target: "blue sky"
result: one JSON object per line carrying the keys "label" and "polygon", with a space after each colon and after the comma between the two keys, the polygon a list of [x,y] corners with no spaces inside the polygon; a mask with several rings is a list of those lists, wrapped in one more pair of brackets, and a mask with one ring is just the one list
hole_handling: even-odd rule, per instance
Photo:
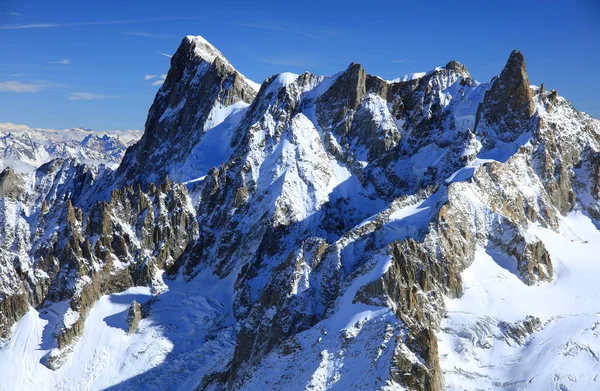
{"label": "blue sky", "polygon": [[[411,2],[397,1],[362,2],[322,0],[284,3],[280,1],[242,2],[228,1],[98,1],[0,0],[0,121],[39,127],[65,128],[78,126],[97,129],[143,129],[147,113],[158,87],[157,82],[169,69],[169,58],[159,53],[173,54],[184,35],[201,35],[219,48],[238,70],[258,83],[272,74],[287,71],[299,73],[305,71],[328,75],[344,69],[353,61],[361,63],[369,73],[390,79],[412,72],[425,71],[454,59],[466,65],[474,78],[485,82],[500,72],[513,48],[524,51],[531,83],[556,89],[579,109],[600,118],[600,71],[600,6],[593,0],[551,1],[507,1],[489,2],[480,0]],[[146,75],[158,75],[146,81]]]}

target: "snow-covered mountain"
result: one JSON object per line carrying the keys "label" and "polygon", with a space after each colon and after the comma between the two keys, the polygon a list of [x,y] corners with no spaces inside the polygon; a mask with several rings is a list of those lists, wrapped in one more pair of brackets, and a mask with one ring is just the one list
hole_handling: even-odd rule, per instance
{"label": "snow-covered mountain", "polygon": [[474,81],[465,66],[457,62],[390,81],[369,74],[357,63],[333,76],[282,73],[268,78],[259,87],[242,75],[206,39],[186,36],[171,61],[171,69],[151,108],[142,139],[127,151],[117,172],[62,159],[54,160],[27,174],[6,168],[0,175],[0,332],[4,341],[0,354],[0,372],[12,374],[0,389],[108,389],[293,390],[594,389],[600,347],[596,276],[600,243],[600,122],[576,110],[555,91],[529,85],[523,54],[513,51],[500,75],[487,84]]}
{"label": "snow-covered mountain", "polygon": [[38,128],[32,128],[22,125],[16,125],[9,123],[0,123],[0,171],[9,166],[18,172],[29,172],[56,158],[69,159],[74,159],[81,163],[92,165],[104,164],[109,167],[116,168],[119,164],[128,146],[134,144],[141,136],[141,132],[132,130],[126,131],[96,132],[80,128],[61,130]]}

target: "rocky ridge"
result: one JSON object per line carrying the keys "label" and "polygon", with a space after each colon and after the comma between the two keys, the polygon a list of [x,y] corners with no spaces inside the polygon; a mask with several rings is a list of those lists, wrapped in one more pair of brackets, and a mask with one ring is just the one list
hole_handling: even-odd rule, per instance
{"label": "rocky ridge", "polygon": [[[56,345],[44,362],[54,369],[66,364],[91,306],[100,296],[138,285],[151,286],[155,294],[142,311],[150,320],[170,282],[180,278],[191,283],[207,273],[228,282],[232,301],[219,303],[229,315],[211,325],[206,334],[233,335],[218,364],[193,374],[186,384],[199,389],[365,389],[394,389],[441,390],[444,384],[436,336],[445,313],[445,298],[462,296],[461,273],[471,265],[479,248],[498,250],[512,260],[523,285],[545,284],[554,278],[553,261],[543,241],[527,228],[536,225],[559,231],[561,217],[578,208],[599,217],[598,167],[600,124],[556,94],[530,86],[522,53],[514,51],[499,77],[484,85],[472,79],[465,66],[455,61],[418,77],[389,81],[368,74],[358,63],[331,77],[284,73],[266,79],[259,89],[233,68],[220,52],[201,37],[186,37],[173,57],[170,72],[152,104],[143,138],[128,150],[116,174],[67,161],[56,160],[25,176],[6,169],[0,178],[2,238],[0,310],[3,336],[8,339],[11,326],[32,306],[39,308],[67,301],[55,334]],[[541,325],[527,318],[520,324],[505,324],[508,337],[521,341]],[[122,383],[122,388],[135,387],[135,379]]]}

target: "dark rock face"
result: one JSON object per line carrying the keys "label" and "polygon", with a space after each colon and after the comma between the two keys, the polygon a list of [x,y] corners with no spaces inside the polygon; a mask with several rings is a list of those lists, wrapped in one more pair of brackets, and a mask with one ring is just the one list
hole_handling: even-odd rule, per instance
{"label": "dark rock face", "polygon": [[317,101],[317,113],[321,117],[320,122],[323,124],[334,127],[334,131],[341,135],[346,134],[349,130],[351,123],[351,118],[348,118],[350,113],[358,108],[366,94],[366,73],[360,64],[352,63],[336,80],[333,84]]}
{"label": "dark rock face", "polygon": [[10,337],[10,332],[11,326],[21,318],[27,311],[30,305],[25,294],[19,293],[13,295],[1,297],[0,304],[0,338],[4,340]]}
{"label": "dark rock face", "polygon": [[0,197],[4,197],[13,199],[17,200],[22,192],[21,186],[22,188],[21,178],[16,177],[13,169],[9,167],[0,173]]}
{"label": "dark rock face", "polygon": [[[443,294],[454,296],[460,293],[460,276],[449,262],[442,264],[436,261],[435,253],[409,238],[402,243],[396,242],[390,246],[393,258],[392,265],[382,277],[360,289],[354,299],[357,302],[373,305],[387,304],[392,306],[408,331],[409,336],[406,345],[425,360],[421,362],[415,362],[400,353],[402,344],[398,342],[394,359],[394,368],[391,376],[399,383],[416,390],[441,390],[443,384],[437,349],[437,341],[435,333],[437,323],[436,316],[442,315],[444,309]],[[431,314],[422,310],[426,307],[434,308],[435,312]],[[387,298],[386,302],[381,302],[382,298]]]}
{"label": "dark rock face", "polygon": [[[352,63],[316,101],[316,113],[320,127],[331,132],[347,150],[355,149],[365,151],[365,156],[347,153],[340,157],[351,166],[357,164],[357,160],[364,160],[371,161],[381,156],[395,145],[401,139],[401,133],[393,123],[382,123],[373,118],[373,110],[379,105],[386,103],[387,83],[378,84],[381,79],[366,74],[361,65]],[[378,90],[378,95],[366,95],[373,90]],[[339,153],[334,148],[330,148],[331,153]],[[350,148],[345,147],[347,144]]]}
{"label": "dark rock face", "polygon": [[502,142],[513,142],[525,131],[532,128],[530,122],[535,110],[535,105],[533,101],[533,95],[527,75],[525,61],[521,52],[515,50],[511,54],[506,65],[499,77],[494,80],[490,89],[486,92],[484,104],[480,106],[477,115],[476,132],[481,133],[485,144],[493,146],[494,138],[488,133],[492,132]]}

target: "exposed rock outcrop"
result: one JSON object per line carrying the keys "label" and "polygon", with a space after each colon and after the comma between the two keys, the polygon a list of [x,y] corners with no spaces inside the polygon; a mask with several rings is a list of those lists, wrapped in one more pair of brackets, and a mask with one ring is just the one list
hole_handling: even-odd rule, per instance
{"label": "exposed rock outcrop", "polygon": [[128,310],[127,319],[127,327],[128,329],[126,333],[131,334],[135,333],[138,329],[140,321],[142,317],[141,307],[139,303],[134,300],[130,306]]}
{"label": "exposed rock outcrop", "polygon": [[510,323],[502,321],[499,325],[500,330],[503,332],[502,336],[505,340],[519,345],[523,344],[530,335],[542,328],[542,322],[538,317],[532,316],[527,316],[524,320],[514,323]]}

